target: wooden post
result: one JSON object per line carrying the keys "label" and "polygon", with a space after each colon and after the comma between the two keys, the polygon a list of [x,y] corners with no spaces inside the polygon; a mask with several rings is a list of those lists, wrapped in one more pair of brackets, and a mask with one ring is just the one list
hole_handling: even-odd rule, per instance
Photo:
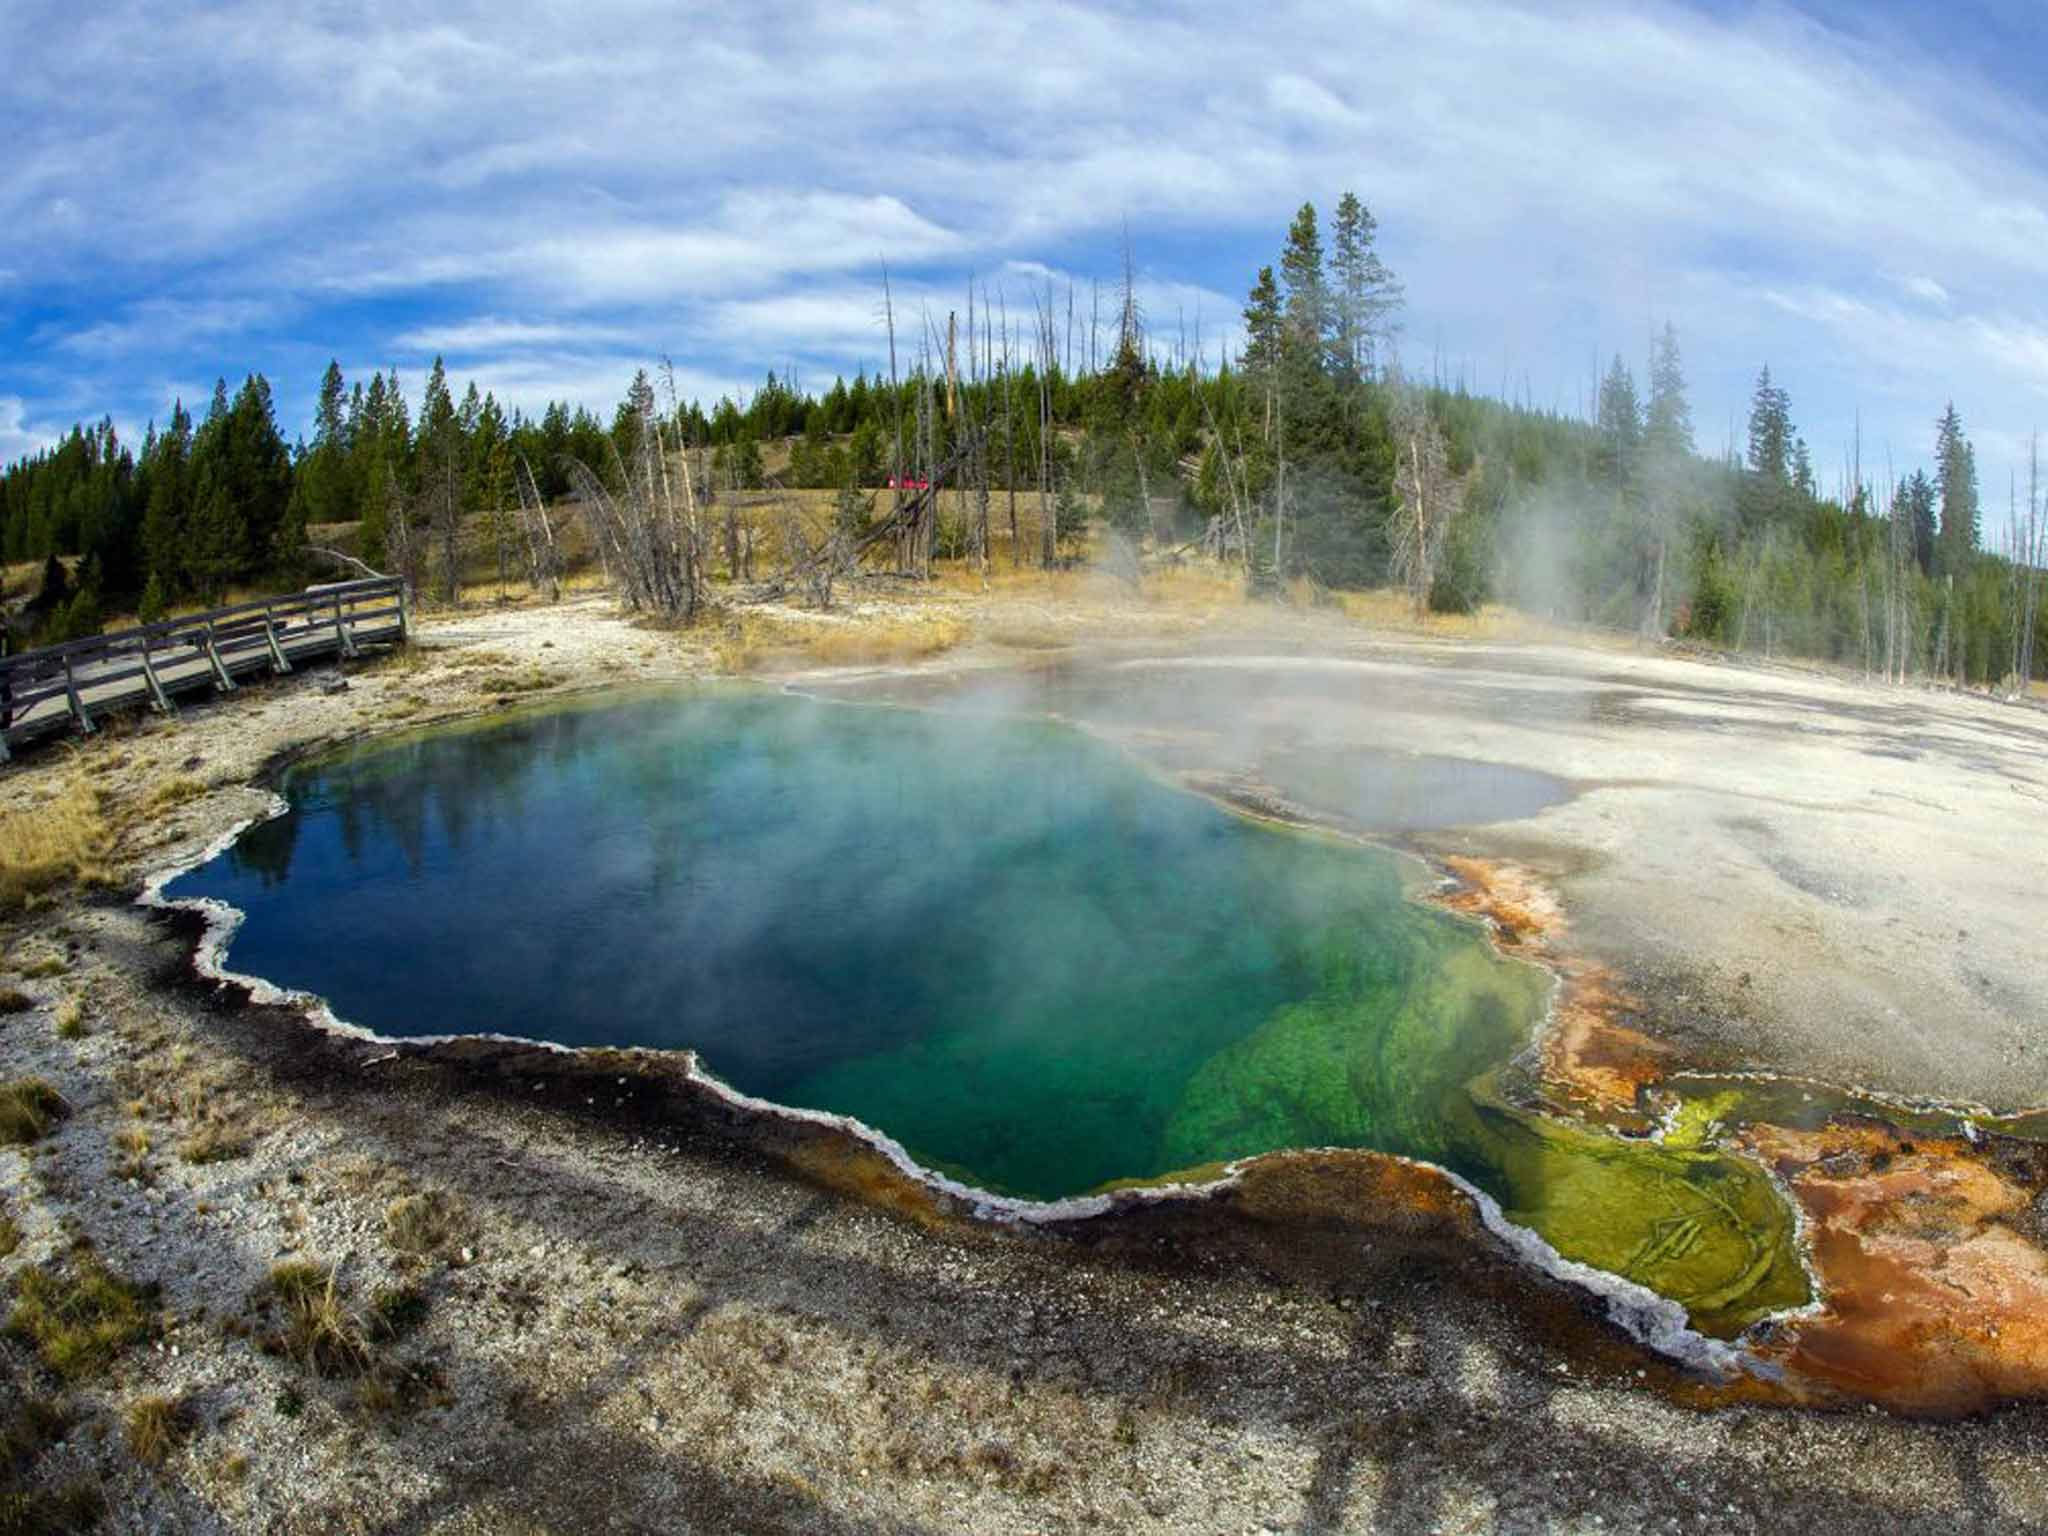
{"label": "wooden post", "polygon": [[144,634],[141,664],[157,712],[168,716],[176,713],[153,666],[150,655],[150,637]]}
{"label": "wooden post", "polygon": [[70,709],[75,721],[83,733],[92,734],[95,729],[84,706],[74,678],[71,658],[67,653],[63,659],[66,692]]}
{"label": "wooden post", "polygon": [[263,613],[263,626],[265,638],[272,658],[274,670],[279,675],[290,673],[291,668],[278,641],[275,620],[271,608],[266,606]]}
{"label": "wooden post", "polygon": [[354,658],[358,653],[345,624],[342,598],[338,589],[334,595],[333,602],[334,618],[338,650],[340,655],[347,658]]}
{"label": "wooden post", "polygon": [[216,688],[223,693],[233,691],[235,686],[215,647],[213,622],[209,619],[205,625],[203,647],[214,674]]}

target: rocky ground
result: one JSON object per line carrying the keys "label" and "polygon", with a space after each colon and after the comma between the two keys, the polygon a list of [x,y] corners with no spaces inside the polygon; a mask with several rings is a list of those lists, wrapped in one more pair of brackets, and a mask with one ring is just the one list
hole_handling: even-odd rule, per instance
{"label": "rocky ground", "polygon": [[[1214,1195],[1046,1231],[975,1223],[840,1139],[734,1114],[654,1059],[455,1047],[396,1053],[194,982],[188,932],[124,899],[145,872],[184,860],[265,803],[251,781],[281,752],[577,687],[697,677],[742,653],[799,672],[819,659],[801,616],[673,634],[630,627],[594,598],[562,607],[469,613],[427,625],[413,653],[328,677],[300,675],[27,760],[0,775],[0,812],[98,785],[121,829],[103,857],[113,890],[70,894],[7,923],[0,1081],[43,1078],[63,1101],[37,1140],[0,1150],[0,1265],[18,1329],[0,1348],[11,1473],[0,1528],[99,1514],[106,1530],[232,1531],[2020,1530],[2048,1524],[2048,1452],[2031,1406],[1952,1423],[1747,1404],[1633,1346],[1586,1297],[1518,1265],[1443,1182],[1370,1156],[1276,1159]],[[1553,878],[1578,935],[1646,982],[1645,1025],[1715,1057],[2012,1105],[2043,1097],[2022,1022],[2039,980],[2012,934],[2030,922],[2021,867],[1989,896],[1976,883],[2031,856],[2034,718],[1987,703],[1868,692],[1845,682],[1606,651],[1478,647],[1364,632],[1333,617],[1138,602],[1075,587],[868,600],[873,630],[957,626],[959,645],[915,665],[924,676],[987,678],[1081,636],[1097,652],[1272,658],[1253,742],[1265,748],[1311,655],[1338,664],[1311,748],[1373,738],[1551,770],[1577,793],[1517,824],[1414,834],[1440,850],[1515,858]]]}

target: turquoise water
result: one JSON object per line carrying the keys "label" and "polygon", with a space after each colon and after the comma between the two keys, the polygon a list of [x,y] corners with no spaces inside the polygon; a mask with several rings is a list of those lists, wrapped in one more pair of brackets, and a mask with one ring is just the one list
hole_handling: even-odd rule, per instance
{"label": "turquoise water", "polygon": [[1547,978],[1497,956],[1475,927],[1409,901],[1393,855],[1243,820],[1153,778],[1113,749],[1062,727],[710,690],[629,695],[380,742],[294,769],[284,787],[292,808],[170,886],[171,897],[215,896],[245,911],[231,966],[323,996],[340,1016],[396,1037],[491,1031],[578,1045],[688,1047],[735,1088],[782,1103],[850,1114],[898,1139],[919,1161],[998,1194],[1051,1199],[1291,1146],[1371,1146],[1456,1167],[1571,1254],[1713,1304],[1747,1307],[1790,1224],[1752,1173],[1715,1153],[1632,1146],[1515,1111],[1491,1092],[1488,1076],[1525,1044],[1545,1002]]}

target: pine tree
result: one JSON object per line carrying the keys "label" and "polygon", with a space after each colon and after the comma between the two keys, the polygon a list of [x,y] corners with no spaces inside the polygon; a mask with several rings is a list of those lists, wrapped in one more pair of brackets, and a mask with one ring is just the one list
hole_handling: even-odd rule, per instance
{"label": "pine tree", "polygon": [[1602,471],[1612,484],[1627,484],[1638,472],[1639,451],[1643,434],[1643,424],[1637,389],[1631,372],[1617,353],[1600,388],[1598,410]]}
{"label": "pine tree", "polygon": [[1320,365],[1330,327],[1329,293],[1324,270],[1324,253],[1313,203],[1304,203],[1292,223],[1280,260],[1280,274],[1286,290],[1283,333],[1289,355]]}
{"label": "pine tree", "polygon": [[1650,392],[1645,425],[1645,444],[1653,456],[1664,463],[1677,462],[1694,451],[1694,428],[1688,402],[1677,333],[1668,321],[1653,347],[1649,379]]}
{"label": "pine tree", "polygon": [[191,418],[178,399],[174,404],[169,426],[157,439],[151,458],[150,489],[144,522],[143,543],[148,582],[165,599],[184,590],[187,577],[184,563],[185,543],[191,508],[191,459],[193,431]]}
{"label": "pine tree", "polygon": [[1937,575],[1959,576],[1967,571],[1980,539],[1980,511],[1974,451],[1965,434],[1958,410],[1951,400],[1937,424],[1936,467],[1940,517],[1935,566]]}
{"label": "pine tree", "polygon": [[1333,225],[1334,312],[1334,355],[1341,371],[1348,380],[1371,379],[1376,372],[1379,344],[1387,335],[1391,317],[1403,301],[1403,289],[1375,250],[1377,220],[1355,194],[1347,191],[1339,201]]}
{"label": "pine tree", "polygon": [[454,604],[459,594],[459,540],[462,484],[464,479],[463,438],[458,413],[447,384],[444,361],[437,355],[431,368],[422,403],[415,453],[418,494],[426,510],[429,532],[440,553],[440,589],[443,600]]}
{"label": "pine tree", "polygon": [[1767,364],[1762,370],[1754,394],[1748,434],[1748,464],[1752,472],[1780,485],[1789,482],[1791,467],[1790,455],[1792,434],[1788,393],[1772,384],[1770,370]]}
{"label": "pine tree", "polygon": [[1644,420],[1643,458],[1646,475],[1641,586],[1644,595],[1641,628],[1646,637],[1665,633],[1666,594],[1670,585],[1671,551],[1682,522],[1680,497],[1694,445],[1693,427],[1676,330],[1669,321],[1652,346],[1649,381],[1650,393]]}
{"label": "pine tree", "polygon": [[1278,363],[1281,348],[1282,316],[1280,295],[1273,268],[1266,266],[1260,268],[1243,313],[1247,341],[1242,363],[1247,373],[1256,377],[1270,372]]}
{"label": "pine tree", "polygon": [[1911,539],[1913,559],[1923,574],[1932,575],[1935,568],[1938,527],[1937,516],[1938,498],[1935,485],[1922,470],[1916,470],[1901,486],[1899,494],[1903,499],[1903,509]]}

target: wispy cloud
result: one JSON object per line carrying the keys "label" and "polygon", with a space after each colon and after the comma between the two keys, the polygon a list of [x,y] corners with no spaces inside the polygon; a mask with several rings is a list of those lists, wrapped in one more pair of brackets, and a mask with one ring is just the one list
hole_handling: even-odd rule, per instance
{"label": "wispy cloud", "polygon": [[205,300],[147,299],[125,306],[118,315],[73,328],[57,325],[44,326],[32,340],[60,352],[94,358],[119,358],[142,352],[157,354],[176,351],[202,339],[241,334],[270,319],[277,311],[273,302],[250,299],[215,299]]}
{"label": "wispy cloud", "polygon": [[442,355],[463,360],[477,355],[540,347],[559,347],[565,344],[598,345],[628,343],[634,335],[626,328],[554,323],[537,323],[486,315],[468,320],[439,323],[401,332],[390,339],[392,348],[407,356]]}

